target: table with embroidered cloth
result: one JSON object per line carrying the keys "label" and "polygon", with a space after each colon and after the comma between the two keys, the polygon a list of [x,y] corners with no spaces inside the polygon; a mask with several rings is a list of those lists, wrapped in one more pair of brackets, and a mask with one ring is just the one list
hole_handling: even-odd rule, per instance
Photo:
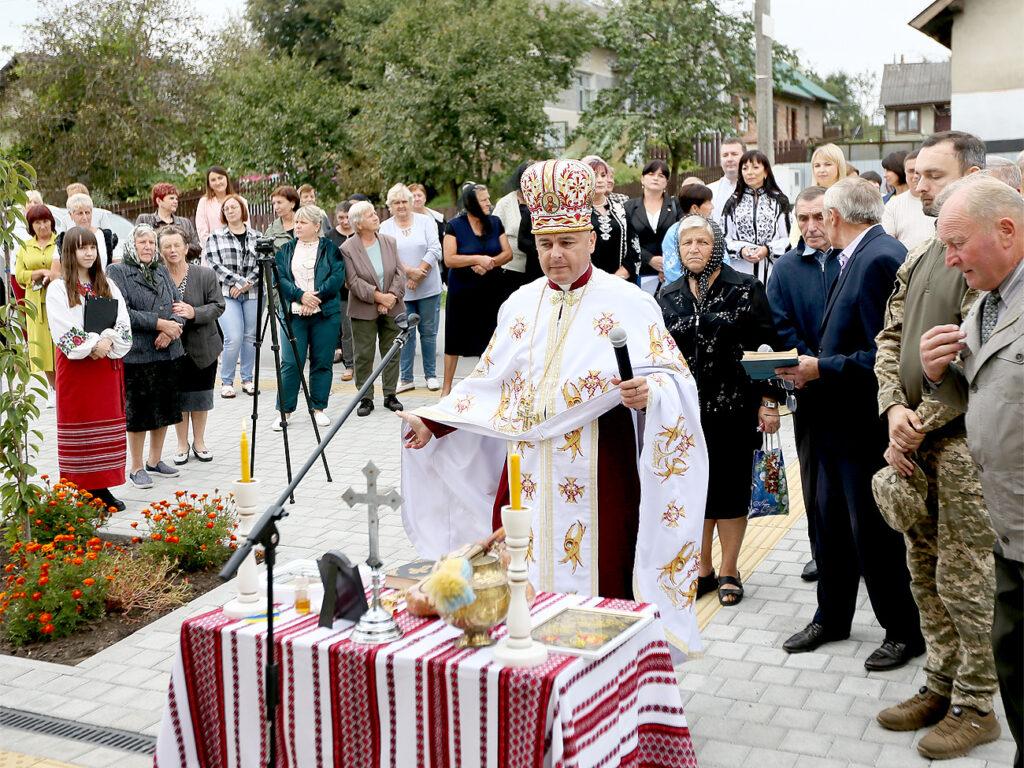
{"label": "table with embroidered cloth", "polygon": [[[650,768],[686,768],[697,765],[664,632],[652,605],[617,600],[540,592],[531,611],[534,625],[570,606],[609,608],[648,615],[654,619],[594,661],[552,651],[544,665],[519,670],[494,664],[490,648],[457,650],[452,643],[460,632],[440,620],[411,617],[400,601],[395,615],[405,635],[395,642],[376,646],[353,644],[350,629],[319,628],[317,615],[283,609],[276,618],[274,636],[281,681],[281,700],[276,719],[278,765],[300,768],[420,768],[567,766],[644,766]],[[155,766],[252,767],[266,765],[264,671],[266,648],[265,621],[230,620],[218,609],[184,622],[156,748]],[[497,640],[505,635],[504,624],[491,632]]]}

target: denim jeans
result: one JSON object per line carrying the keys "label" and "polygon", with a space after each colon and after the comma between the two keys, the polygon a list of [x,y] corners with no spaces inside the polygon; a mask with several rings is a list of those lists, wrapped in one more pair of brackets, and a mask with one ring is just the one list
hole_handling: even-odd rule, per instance
{"label": "denim jeans", "polygon": [[223,386],[231,386],[234,382],[236,366],[240,355],[241,359],[241,378],[243,383],[252,381],[254,377],[255,347],[257,332],[257,300],[241,297],[236,299],[225,296],[225,310],[218,320],[224,335],[222,358],[221,380]]}
{"label": "denim jeans", "polygon": [[424,375],[426,379],[436,377],[437,335],[439,320],[441,293],[430,297],[414,300],[405,299],[406,311],[410,314],[415,313],[421,315],[419,325],[411,331],[409,340],[401,351],[400,366],[400,381],[405,382],[412,382],[416,348],[416,336],[419,331]]}

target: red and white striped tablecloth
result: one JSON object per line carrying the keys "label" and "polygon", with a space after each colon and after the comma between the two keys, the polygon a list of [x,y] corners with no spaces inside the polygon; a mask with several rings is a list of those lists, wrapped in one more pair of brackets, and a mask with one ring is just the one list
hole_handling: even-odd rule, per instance
{"label": "red and white striped tablecloth", "polygon": [[[697,765],[664,633],[657,618],[597,661],[552,653],[544,665],[522,670],[495,665],[490,649],[456,650],[452,642],[460,633],[440,620],[411,618],[401,603],[395,615],[405,634],[400,640],[381,646],[357,645],[349,640],[350,628],[338,630],[317,627],[317,615],[284,610],[275,621],[276,657],[281,666],[281,703],[277,713],[278,765],[293,768],[527,768],[531,766],[689,768]],[[264,622],[231,621],[218,609],[184,622],[153,763],[159,768],[257,767],[266,763],[264,672],[266,644]],[[653,606],[618,600],[541,593],[532,611],[535,624],[572,604],[657,614]],[[492,632],[497,639],[506,633],[503,625]]]}

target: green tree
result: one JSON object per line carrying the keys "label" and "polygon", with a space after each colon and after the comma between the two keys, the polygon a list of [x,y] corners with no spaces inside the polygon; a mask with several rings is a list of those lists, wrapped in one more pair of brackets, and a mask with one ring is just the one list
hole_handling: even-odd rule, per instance
{"label": "green tree", "polygon": [[346,3],[342,0],[248,0],[246,16],[258,34],[267,50],[297,56],[320,66],[333,76],[344,79],[346,75],[345,57],[337,44],[331,37],[331,31],[337,18],[346,13]]}
{"label": "green tree", "polygon": [[211,68],[206,108],[207,116],[198,127],[201,158],[224,165],[239,173],[284,172],[293,178],[312,182],[322,189],[333,187],[336,170],[348,154],[350,142],[347,130],[350,114],[344,88],[338,81],[306,59],[287,54],[271,54],[258,41],[245,39],[245,30],[233,25],[220,35],[216,60]]}
{"label": "green tree", "polygon": [[38,169],[40,186],[47,190],[59,189],[74,179],[111,196],[130,196],[147,190],[153,171],[179,164],[193,154],[192,128],[202,116],[196,112],[196,72],[191,62],[199,60],[200,31],[193,10],[180,0],[74,0],[67,5],[57,0],[42,0],[40,18],[27,28],[29,41],[26,54],[19,54],[10,114],[5,126],[12,131],[17,152]]}
{"label": "green tree", "polygon": [[537,0],[412,0],[392,6],[385,16],[376,0],[350,0],[334,34],[337,42],[350,52],[352,106],[359,111],[352,124],[353,139],[383,184],[399,180],[414,180],[454,192],[461,180],[486,178],[495,170],[540,153],[548,121],[543,109],[544,101],[569,85],[575,62],[594,44],[591,14],[568,5]]}
{"label": "green tree", "polygon": [[852,74],[842,71],[835,71],[824,77],[810,70],[806,73],[808,77],[838,98],[840,103],[829,105],[825,115],[825,125],[840,125],[844,136],[852,135],[855,128],[867,125],[870,121],[873,104],[877,99],[877,75],[869,70],[856,74]]}
{"label": "green tree", "polygon": [[732,120],[740,115],[741,107],[734,95],[754,93],[754,31],[751,19],[724,14],[712,0],[623,0],[612,5],[601,26],[604,46],[615,52],[615,87],[601,91],[583,116],[578,132],[600,155],[611,156],[624,140],[629,148],[665,147],[673,174],[692,154],[695,141],[712,130],[732,131]]}

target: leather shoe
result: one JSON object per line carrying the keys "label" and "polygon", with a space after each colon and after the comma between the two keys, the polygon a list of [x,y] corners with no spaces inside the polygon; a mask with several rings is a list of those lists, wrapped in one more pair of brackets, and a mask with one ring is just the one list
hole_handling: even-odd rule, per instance
{"label": "leather shoe", "polygon": [[395,395],[387,395],[384,399],[384,406],[394,412],[400,411],[404,409],[403,404],[399,401]]}
{"label": "leather shoe", "polygon": [[356,412],[357,412],[357,416],[362,417],[368,416],[374,409],[374,404],[372,400],[365,398],[361,400]]}
{"label": "leather shoe", "polygon": [[924,653],[924,644],[909,645],[904,643],[886,639],[881,646],[869,655],[865,662],[865,668],[869,671],[889,671],[903,667],[912,659]]}
{"label": "leather shoe", "polygon": [[801,574],[801,579],[808,582],[815,582],[818,580],[819,576],[818,568],[815,560],[812,559],[806,563]]}
{"label": "leather shoe", "polygon": [[838,635],[829,633],[824,625],[812,621],[802,630],[791,636],[783,645],[783,649],[790,653],[800,653],[813,651],[825,643],[846,639],[850,634]]}

